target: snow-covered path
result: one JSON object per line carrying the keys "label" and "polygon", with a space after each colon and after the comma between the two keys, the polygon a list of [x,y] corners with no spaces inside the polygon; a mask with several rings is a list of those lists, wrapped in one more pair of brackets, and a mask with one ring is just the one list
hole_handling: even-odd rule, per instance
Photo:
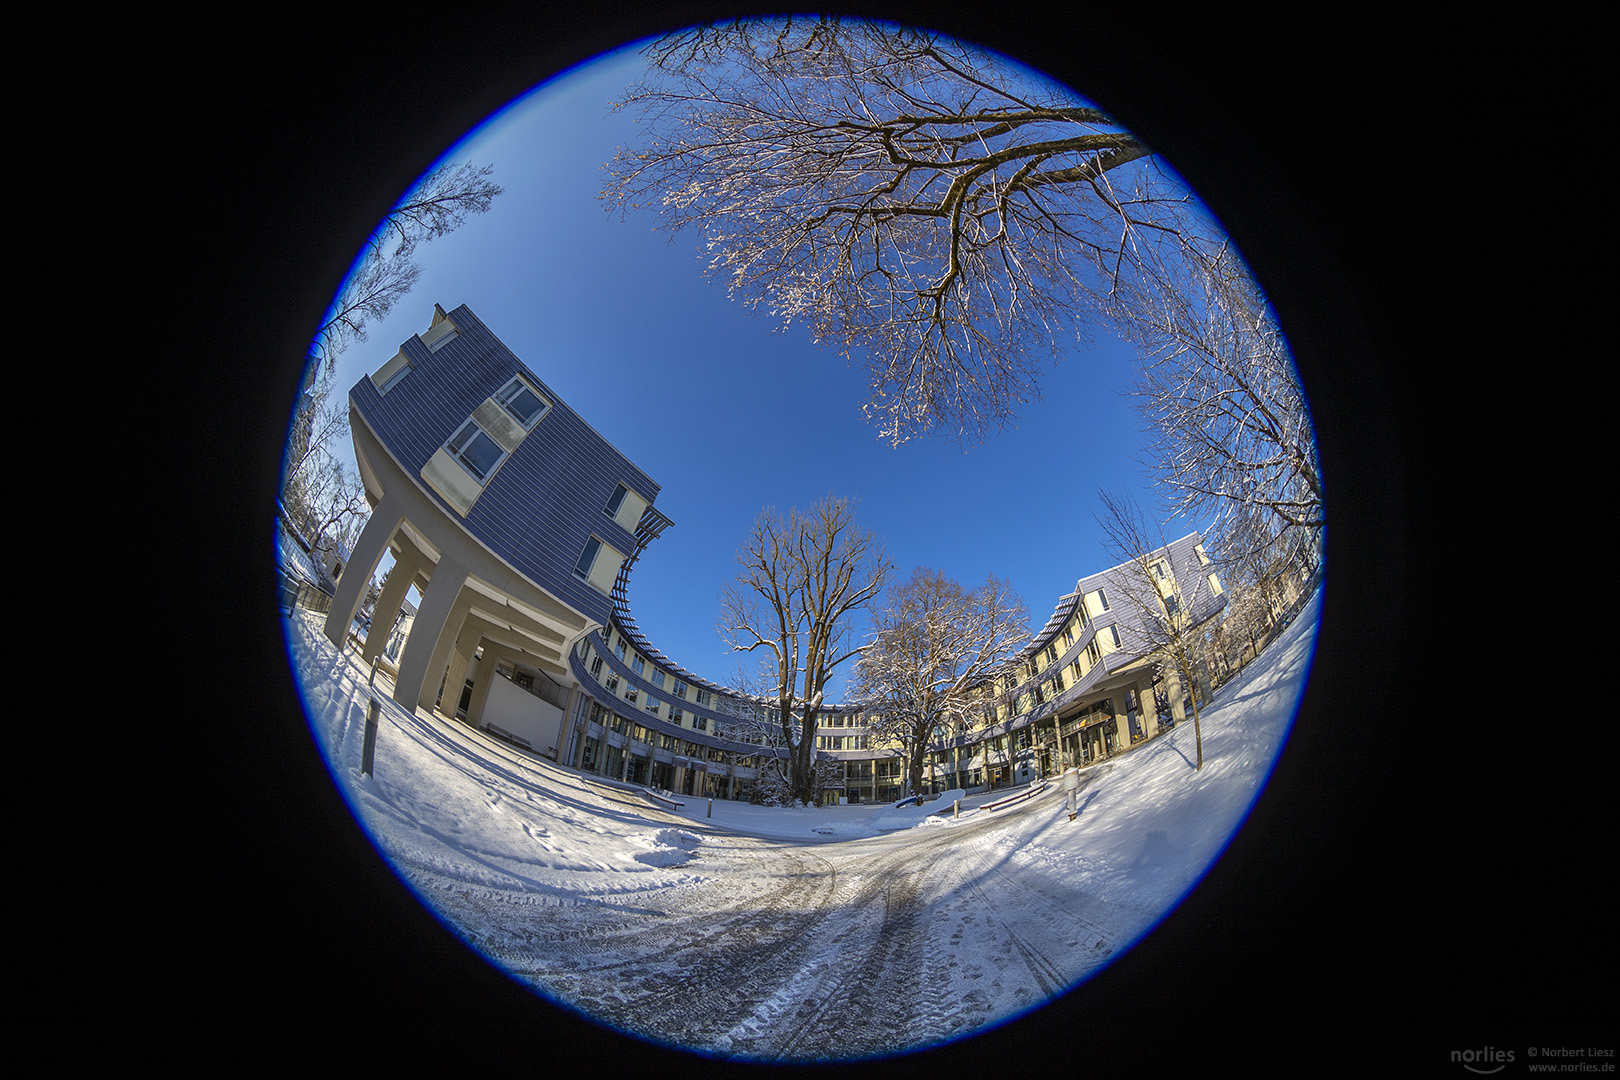
{"label": "snow-covered path", "polygon": [[695,798],[676,811],[661,811],[637,794],[541,761],[462,725],[407,711],[383,697],[374,777],[358,774],[368,689],[351,653],[341,657],[302,616],[288,624],[293,653],[305,675],[312,728],[360,821],[406,881],[451,928],[522,983],[621,1031],[707,1053],[768,1061],[877,1057],[969,1034],[1038,1005],[1102,967],[1156,923],[1199,878],[1251,805],[1292,720],[1314,640],[1315,602],[1277,644],[1220,694],[1204,721],[1205,768],[1192,770],[1192,723],[1087,772],[1080,821],[1069,823],[1056,788],[1017,806],[942,819],[915,812],[916,827],[883,833],[897,823],[866,807],[776,810]]}

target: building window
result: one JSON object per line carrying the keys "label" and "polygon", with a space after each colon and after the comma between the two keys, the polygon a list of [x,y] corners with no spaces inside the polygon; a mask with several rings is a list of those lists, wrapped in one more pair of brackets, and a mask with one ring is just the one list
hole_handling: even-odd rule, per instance
{"label": "building window", "polygon": [[395,386],[411,373],[412,367],[407,361],[391,374],[387,378],[378,388],[379,395],[385,395]]}
{"label": "building window", "polygon": [[428,330],[419,336],[424,345],[432,352],[436,352],[442,347],[457,337],[458,331],[454,323],[447,318],[443,318],[433,323]]}
{"label": "building window", "polygon": [[1097,593],[1101,609],[1105,611],[1109,610],[1109,604],[1104,589],[1099,589]]}
{"label": "building window", "polygon": [[661,706],[661,702],[657,699],[649,695],[644,706],[645,710],[651,713],[657,714]]}
{"label": "building window", "polygon": [[1199,560],[1201,565],[1209,565],[1210,561],[1202,543],[1195,546],[1194,550]]}
{"label": "building window", "polygon": [[526,429],[531,428],[548,409],[550,405],[534,391],[525,380],[515,375],[495,396],[495,400]]}
{"label": "building window", "polygon": [[635,704],[638,698],[638,691],[635,687],[627,688],[623,696],[626,701],[631,704]]}
{"label": "building window", "polygon": [[655,688],[663,689],[665,681],[665,673],[660,670],[655,670],[649,680]]}
{"label": "building window", "polygon": [[627,645],[626,640],[621,637],[618,642],[615,651],[617,657],[622,663],[625,657]]}
{"label": "building window", "polygon": [[[588,538],[574,571],[575,576],[585,579],[589,579],[589,574],[602,545],[600,540],[593,536]],[[625,645],[621,639],[617,652],[619,659],[623,661]]]}
{"label": "building window", "polygon": [[645,663],[643,658],[638,655],[632,663],[632,668],[635,674],[640,675],[644,674]]}
{"label": "building window", "polygon": [[678,725],[683,723],[683,712],[679,709],[672,708],[669,719],[673,723]]}
{"label": "building window", "polygon": [[594,656],[590,668],[590,674],[594,677],[599,677],[603,666],[603,658],[600,656]]}
{"label": "building window", "polygon": [[688,687],[684,682],[676,682],[674,689],[675,696],[681,700],[685,700],[687,695]]}
{"label": "building window", "polygon": [[611,518],[616,516],[625,497],[629,493],[625,484],[619,483],[604,509],[604,514]]}
{"label": "building window", "polygon": [[505,452],[475,421],[469,420],[445,446],[446,451],[469,471],[480,482],[485,480],[504,456]]}
{"label": "building window", "polygon": [[697,690],[697,704],[701,706],[709,706],[711,702],[710,692],[702,689]]}
{"label": "building window", "polygon": [[693,722],[693,728],[698,731],[703,731],[707,730],[707,718],[700,716],[695,716]]}
{"label": "building window", "polygon": [[1121,644],[1120,636],[1116,625],[1110,625],[1108,628],[1114,646],[1118,648]]}

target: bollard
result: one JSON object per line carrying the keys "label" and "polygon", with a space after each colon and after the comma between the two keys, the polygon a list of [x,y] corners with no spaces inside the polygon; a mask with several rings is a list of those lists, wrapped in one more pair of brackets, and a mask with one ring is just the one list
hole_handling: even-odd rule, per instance
{"label": "bollard", "polygon": [[362,776],[371,775],[373,767],[374,754],[380,709],[380,703],[376,698],[372,698],[370,702],[364,732],[361,767],[360,771]]}
{"label": "bollard", "polygon": [[960,811],[960,799],[953,800],[953,817],[959,817]]}
{"label": "bollard", "polygon": [[709,798],[707,802],[707,810],[706,817],[712,818],[713,799]]}

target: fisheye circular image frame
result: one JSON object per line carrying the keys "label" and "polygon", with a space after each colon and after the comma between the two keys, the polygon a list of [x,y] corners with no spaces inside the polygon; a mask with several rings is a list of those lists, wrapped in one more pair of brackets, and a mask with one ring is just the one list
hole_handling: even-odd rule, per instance
{"label": "fisheye circular image frame", "polygon": [[[1160,183],[1112,184],[1151,151],[1086,101],[1038,102],[1003,88],[998,108],[962,98],[940,162],[987,183],[921,181],[912,209],[933,186],[963,194],[945,241],[878,228],[874,250],[915,243],[901,291],[944,311],[977,250],[1045,267],[944,318],[877,327],[850,313],[848,284],[819,282],[791,259],[741,287],[811,321],[814,339],[943,371],[910,384],[886,359],[871,365],[869,414],[890,454],[915,437],[981,444],[1038,402],[1041,371],[1023,352],[1063,306],[1115,322],[1141,366],[1133,391],[1165,432],[1188,438],[1165,454],[1159,484],[1183,495],[1173,519],[1215,510],[1210,527],[1169,536],[1128,494],[1097,493],[1095,554],[1039,628],[998,572],[967,586],[919,565],[908,580],[855,518],[855,501],[833,496],[777,514],[769,491],[719,603],[726,647],[778,660],[719,682],[671,661],[629,612],[629,570],[673,522],[655,504],[663,488],[573,408],[544,357],[522,358],[465,303],[442,307],[349,387],[330,382],[340,353],[367,339],[367,300],[411,295],[413,255],[485,213],[507,193],[477,163],[437,165],[383,220],[319,333],[285,468],[282,541],[283,609],[313,731],[338,785],[374,843],[437,918],[511,977],[598,1023],[689,1052],[745,1060],[816,1062],[889,1058],[984,1032],[1048,1002],[1118,957],[1170,911],[1219,855],[1263,786],[1297,708],[1315,640],[1323,559],[1314,432],[1280,331],[1235,249],[1167,169]],[[1058,280],[1052,268],[1078,251],[1006,250],[1019,186],[1040,194],[1036,218],[1059,218],[1047,192],[1083,184],[1124,240],[1081,244],[1101,281]],[[1294,451],[1293,470],[1254,469],[1234,512],[1187,497],[1186,445],[1223,446],[1253,435],[1293,392],[1293,422],[1259,432]],[[1231,413],[1177,411],[1186,371],[1242,360],[1245,419],[1217,432]],[[861,32],[898,35],[878,69],[889,79],[896,53],[988,91],[986,71],[953,44],[880,25]],[[909,175],[924,158],[893,141],[927,126],[908,116],[865,134]],[[646,47],[661,71],[679,51],[712,61],[688,31]],[[1040,124],[1087,124],[1077,144],[1007,133]],[[838,45],[839,24],[814,21],[794,59]],[[619,207],[653,187],[632,150]],[[1031,320],[1014,298],[1041,283],[1057,291]],[[1011,165],[1005,177],[961,159],[964,146]],[[1014,313],[999,353],[978,326]],[[695,175],[738,164],[733,146],[696,164]],[[352,437],[353,471],[319,465]],[[921,666],[912,645],[919,625],[940,653]],[[692,211],[700,228],[740,211],[733,205]],[[821,581],[807,567],[831,561],[848,574]],[[984,371],[958,362],[976,346],[989,357]],[[847,660],[846,698],[826,695]],[[760,252],[744,243],[739,265],[759,267]],[[672,100],[642,83],[642,105]],[[1188,397],[1235,396],[1233,384]]]}

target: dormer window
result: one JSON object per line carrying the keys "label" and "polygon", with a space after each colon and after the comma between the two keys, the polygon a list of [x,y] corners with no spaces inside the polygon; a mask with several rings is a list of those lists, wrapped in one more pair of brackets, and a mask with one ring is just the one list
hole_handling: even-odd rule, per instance
{"label": "dormer window", "polygon": [[448,317],[437,319],[429,329],[420,335],[420,339],[430,352],[436,352],[445,345],[456,338],[458,334],[458,329]]}

